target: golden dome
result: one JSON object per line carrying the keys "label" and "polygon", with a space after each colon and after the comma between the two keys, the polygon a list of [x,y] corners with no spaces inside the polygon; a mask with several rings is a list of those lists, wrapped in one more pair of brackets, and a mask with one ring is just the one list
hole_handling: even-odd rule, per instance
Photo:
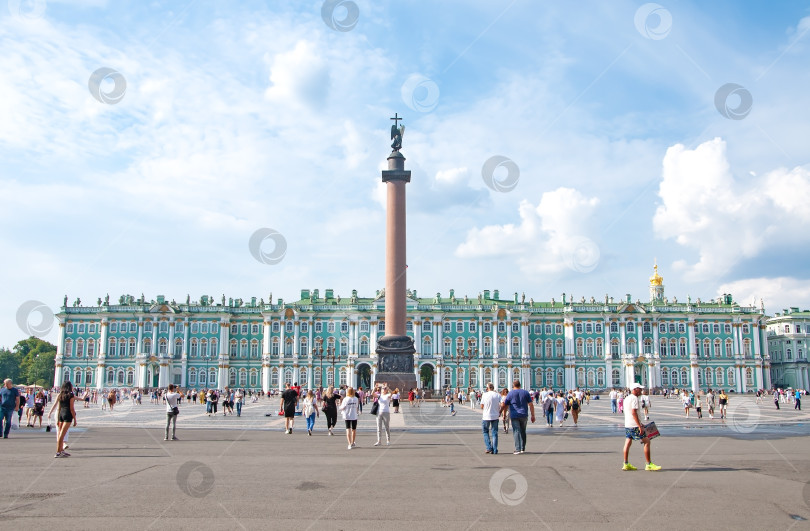
{"label": "golden dome", "polygon": [[661,286],[663,283],[663,277],[661,277],[658,273],[658,268],[657,263],[654,267],[654,275],[650,277],[650,285],[653,286]]}

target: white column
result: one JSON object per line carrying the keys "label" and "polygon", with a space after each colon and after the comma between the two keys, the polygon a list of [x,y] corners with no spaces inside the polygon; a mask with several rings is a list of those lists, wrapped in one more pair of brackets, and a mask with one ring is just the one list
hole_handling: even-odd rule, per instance
{"label": "white column", "polygon": [[[269,319],[265,319],[263,323],[262,356],[266,355],[269,357],[271,350],[271,323]],[[311,339],[309,344],[312,345]]]}
{"label": "white column", "polygon": [[[295,320],[293,322],[294,326],[293,349],[293,358],[297,360],[300,354],[299,341],[299,321]],[[297,379],[297,376],[294,376],[294,380]]]}
{"label": "white column", "polygon": [[188,318],[184,318],[184,335],[183,346],[181,356],[181,387],[184,388],[188,385],[187,379],[188,367],[188,357],[190,333],[190,323]]}
{"label": "white column", "polygon": [[660,358],[661,354],[659,344],[659,323],[656,319],[652,322],[653,330],[653,350],[654,356]]}
{"label": "white column", "polygon": [[506,321],[506,334],[507,354],[507,358],[511,360],[513,356],[511,336],[512,332],[512,321]]}
{"label": "white column", "polygon": [[443,332],[444,317],[437,322],[439,323],[435,326],[436,344],[436,357],[440,356],[443,351],[443,344],[442,346],[443,338],[442,336]]}
{"label": "white column", "polygon": [[529,338],[529,325],[528,321],[521,321],[521,334],[522,352],[523,356],[531,356],[531,352]]}
{"label": "white column", "polygon": [[62,363],[64,358],[65,338],[65,329],[66,323],[60,320],[59,325],[57,348],[57,352],[55,360],[54,386],[59,387],[63,384],[63,370]]}
{"label": "white column", "polygon": [[218,389],[223,389],[229,384],[228,371],[229,365],[230,335],[230,320],[226,318],[220,321],[220,352],[218,358],[217,383]]}
{"label": "white column", "polygon": [[[270,391],[270,357],[269,352],[265,352],[262,357],[262,372],[261,376],[262,380],[262,389],[265,394]],[[270,324],[265,323],[267,327]]]}

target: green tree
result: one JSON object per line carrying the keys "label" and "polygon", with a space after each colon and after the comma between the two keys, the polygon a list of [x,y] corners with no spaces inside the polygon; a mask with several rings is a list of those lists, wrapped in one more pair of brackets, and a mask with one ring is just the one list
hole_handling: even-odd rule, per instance
{"label": "green tree", "polygon": [[13,353],[19,356],[19,371],[18,375],[19,383],[41,385],[45,387],[52,387],[55,367],[56,346],[48,342],[32,336],[27,339],[19,341],[13,348]]}
{"label": "green tree", "polygon": [[11,378],[16,384],[20,378],[20,369],[22,357],[18,354],[7,349],[0,349],[0,379]]}

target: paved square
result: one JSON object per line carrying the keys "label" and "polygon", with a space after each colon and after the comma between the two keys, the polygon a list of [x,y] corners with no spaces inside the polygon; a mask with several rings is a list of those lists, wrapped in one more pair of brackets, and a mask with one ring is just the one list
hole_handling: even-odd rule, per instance
{"label": "paved square", "polygon": [[[784,408],[777,412],[769,401],[758,406],[752,397],[732,397],[729,420],[685,419],[677,401],[655,398],[651,414],[664,435],[653,442],[653,460],[665,468],[659,472],[620,472],[623,433],[620,416],[609,413],[609,401],[594,401],[584,408],[579,427],[546,428],[544,423],[530,427],[526,454],[513,456],[512,434],[500,433],[500,455],[484,455],[478,411],[457,407],[455,416],[433,402],[392,415],[392,446],[374,447],[373,416],[362,415],[356,448],[348,451],[342,429],[327,437],[323,415],[317,420],[315,435],[308,437],[303,420],[297,420],[293,435],[284,435],[282,419],[263,415],[277,410],[277,400],[245,405],[242,417],[207,417],[203,406],[184,404],[178,426],[179,441],[163,442],[164,413],[161,405],[125,403],[113,412],[78,407],[79,429],[72,430],[70,459],[54,459],[55,436],[40,429],[22,428],[3,441],[2,526],[143,529],[195,529],[219,527],[254,529],[378,529],[380,525],[410,529],[575,528],[643,528],[667,526],[727,528],[807,528],[810,517],[810,448],[808,414]],[[631,450],[631,463],[643,465],[642,450],[637,443]]]}

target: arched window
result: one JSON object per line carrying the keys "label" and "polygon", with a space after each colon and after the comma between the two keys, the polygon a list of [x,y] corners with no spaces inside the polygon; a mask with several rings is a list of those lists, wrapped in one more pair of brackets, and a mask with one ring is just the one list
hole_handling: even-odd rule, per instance
{"label": "arched window", "polygon": [[65,367],[63,373],[63,383],[71,380],[70,375],[70,369],[67,367]]}
{"label": "arched window", "polygon": [[131,369],[127,369],[126,376],[126,385],[131,387],[134,383],[134,373],[133,369],[129,368]]}
{"label": "arched window", "polygon": [[291,358],[293,355],[293,343],[292,339],[288,338],[287,338],[285,342],[284,353],[284,357],[287,358]]}
{"label": "arched window", "polygon": [[586,381],[585,372],[584,368],[581,367],[577,369],[577,387],[585,387]]}
{"label": "arched window", "polygon": [[299,355],[307,355],[308,351],[308,338],[304,337],[301,337],[299,341]]}
{"label": "arched window", "polygon": [[279,339],[277,338],[273,338],[271,345],[271,355],[275,357],[279,357],[279,351],[280,347],[279,344]]}
{"label": "arched window", "polygon": [[687,357],[686,340],[685,338],[681,338],[679,342],[679,353],[680,357]]}
{"label": "arched window", "polygon": [[681,371],[681,385],[686,386],[689,384],[689,380],[688,371],[686,368],[682,368]]}
{"label": "arched window", "polygon": [[596,357],[600,359],[604,357],[603,342],[601,338],[596,340]]}
{"label": "arched window", "polygon": [[718,385],[724,385],[723,372],[724,371],[720,368],[715,369],[715,384]]}
{"label": "arched window", "polygon": [[553,342],[550,338],[545,341],[545,359],[549,359],[553,357]]}
{"label": "arched window", "polygon": [[632,355],[636,354],[637,350],[636,349],[636,341],[635,339],[631,339],[627,341],[627,353]]}
{"label": "arched window", "polygon": [[234,368],[230,368],[228,372],[229,387],[230,386],[232,387],[236,385],[237,381],[237,377],[236,372]]}
{"label": "arched window", "polygon": [[[671,357],[675,357],[677,352],[677,343],[675,339],[670,339],[669,345],[670,347],[670,355]],[[684,357],[685,355],[685,348],[684,350]],[[684,348],[685,346],[685,341],[684,343]]]}
{"label": "arched window", "polygon": [[597,370],[597,385],[600,389],[605,387],[605,376],[604,369],[600,368],[598,369]]}
{"label": "arched window", "polygon": [[659,341],[659,346],[660,356],[664,356],[668,355],[668,350],[667,345],[668,343],[666,338],[660,338]]}
{"label": "arched window", "polygon": [[498,358],[502,358],[506,357],[506,342],[502,337],[498,342]]}
{"label": "arched window", "polygon": [[512,341],[512,355],[515,356],[520,356],[521,353],[520,348],[520,342],[518,338],[513,338]]}
{"label": "arched window", "polygon": [[188,371],[188,385],[191,387],[195,387],[197,384],[197,374],[196,369],[192,368],[191,367]]}
{"label": "arched window", "polygon": [[576,340],[576,356],[580,358],[584,356],[584,343],[581,337]]}
{"label": "arched window", "polygon": [[117,342],[115,338],[110,338],[108,342],[108,355],[113,356],[117,355],[116,354]]}
{"label": "arched window", "polygon": [[[368,338],[364,337],[360,341],[360,356],[366,357],[370,355],[369,346],[369,342]],[[424,342],[423,345],[423,353],[431,354],[432,352],[430,348],[430,340],[427,341],[428,347],[426,351],[424,348]]]}
{"label": "arched window", "polygon": [[84,340],[82,339],[78,339],[76,343],[76,357],[83,357],[84,355]]}
{"label": "arched window", "polygon": [[274,388],[278,387],[279,377],[277,368],[273,368],[271,371],[270,386]]}
{"label": "arched window", "polygon": [[550,388],[553,387],[554,383],[554,373],[553,369],[549,368],[546,371],[545,385]]}
{"label": "arched window", "polygon": [[473,367],[473,368],[470,369],[470,384],[473,388],[478,386],[478,379],[477,377],[478,373],[477,369]]}
{"label": "arched window", "polygon": [[421,354],[425,356],[432,354],[432,344],[431,340],[429,336],[425,336],[422,341],[422,347]]}
{"label": "arched window", "polygon": [[249,385],[251,387],[257,387],[258,377],[258,372],[254,369],[250,370]]}
{"label": "arched window", "polygon": [[207,372],[201,369],[199,372],[199,384],[202,388],[203,387],[207,386]]}
{"label": "arched window", "polygon": [[246,339],[242,339],[240,342],[240,358],[245,359],[248,357],[248,343]]}
{"label": "arched window", "polygon": [[558,369],[556,375],[556,386],[559,387],[563,387],[564,383],[564,374],[563,369]]}
{"label": "arched window", "polygon": [[125,372],[123,369],[119,369],[117,373],[117,378],[116,382],[118,386],[123,386],[125,382]]}
{"label": "arched window", "polygon": [[93,358],[95,355],[95,341],[91,339],[92,340],[88,340],[87,345],[87,353],[88,357]]}
{"label": "arched window", "polygon": [[152,344],[150,339],[145,339],[143,343],[143,353],[146,355],[151,355]]}
{"label": "arched window", "polygon": [[[73,353],[73,344],[72,340],[66,340],[65,344],[65,348],[64,357],[72,357]],[[69,381],[69,377],[64,380]]]}
{"label": "arched window", "polygon": [[490,383],[494,383],[492,377],[491,369],[487,367],[484,371],[484,384]]}
{"label": "arched window", "polygon": [[619,387],[621,384],[621,377],[619,369],[612,369],[611,374],[612,386],[615,387]]}
{"label": "arched window", "polygon": [[536,368],[534,372],[534,385],[535,387],[539,387],[544,385],[543,380],[543,370],[540,368]]}
{"label": "arched window", "polygon": [[662,368],[661,375],[662,386],[667,388],[670,384],[669,374],[669,370],[666,368]]}
{"label": "arched window", "polygon": [[712,356],[716,358],[721,356],[722,352],[722,343],[720,339],[715,339],[713,343],[713,347]]}
{"label": "arched window", "polygon": [[238,343],[236,339],[231,339],[229,345],[229,356],[232,357],[236,357],[237,355]]}
{"label": "arched window", "polygon": [[[644,354],[647,355],[651,355],[652,353],[652,340],[648,338],[647,337],[644,341],[643,346]],[[645,323],[646,326],[649,323]]]}
{"label": "arched window", "polygon": [[307,369],[305,368],[300,368],[299,371],[299,376],[298,380],[299,384],[303,387],[307,387],[308,382],[307,377]]}
{"label": "arched window", "polygon": [[164,356],[168,353],[168,343],[166,339],[162,337],[159,341],[159,347],[158,349],[159,355]]}
{"label": "arched window", "polygon": [[543,341],[539,339],[538,339],[534,341],[534,352],[533,354],[534,358],[540,358],[542,357],[543,349]]}
{"label": "arched window", "polygon": [[611,356],[614,360],[619,358],[619,343],[618,339],[614,338],[611,341]]}
{"label": "arched window", "polygon": [[593,369],[589,369],[587,372],[587,386],[592,388],[595,387],[595,373]]}
{"label": "arched window", "polygon": [[259,347],[260,345],[258,340],[254,339],[251,341],[250,348],[250,355],[251,359],[258,359],[259,357]]}
{"label": "arched window", "polygon": [[195,338],[191,340],[190,357],[194,358],[198,358],[199,353],[198,348],[199,350],[198,340]]}
{"label": "arched window", "polygon": [[183,345],[183,340],[182,338],[178,338],[175,342],[174,357],[176,358],[180,358],[182,357]]}
{"label": "arched window", "polygon": [[736,380],[734,370],[733,368],[729,368],[727,371],[727,377],[728,385],[736,385]]}
{"label": "arched window", "polygon": [[314,368],[313,372],[314,376],[313,375],[315,385],[319,387],[323,387],[323,383],[321,375],[321,369],[319,368]]}
{"label": "arched window", "polygon": [[492,355],[491,339],[487,337],[488,338],[484,338],[483,345],[483,356],[488,358],[493,356]]}
{"label": "arched window", "polygon": [[506,388],[507,386],[507,376],[506,369],[504,368],[500,368],[498,372],[498,387],[501,388]]}
{"label": "arched window", "polygon": [[451,372],[449,368],[445,367],[444,371],[443,372],[443,384],[446,388],[446,386],[452,386],[451,375],[452,377]]}
{"label": "arched window", "polygon": [[555,348],[555,357],[562,357],[564,353],[563,348],[563,342],[560,338],[556,341]]}
{"label": "arched window", "polygon": [[115,370],[112,368],[108,368],[107,373],[106,379],[107,381],[107,385],[110,386],[114,385],[115,381]]}

